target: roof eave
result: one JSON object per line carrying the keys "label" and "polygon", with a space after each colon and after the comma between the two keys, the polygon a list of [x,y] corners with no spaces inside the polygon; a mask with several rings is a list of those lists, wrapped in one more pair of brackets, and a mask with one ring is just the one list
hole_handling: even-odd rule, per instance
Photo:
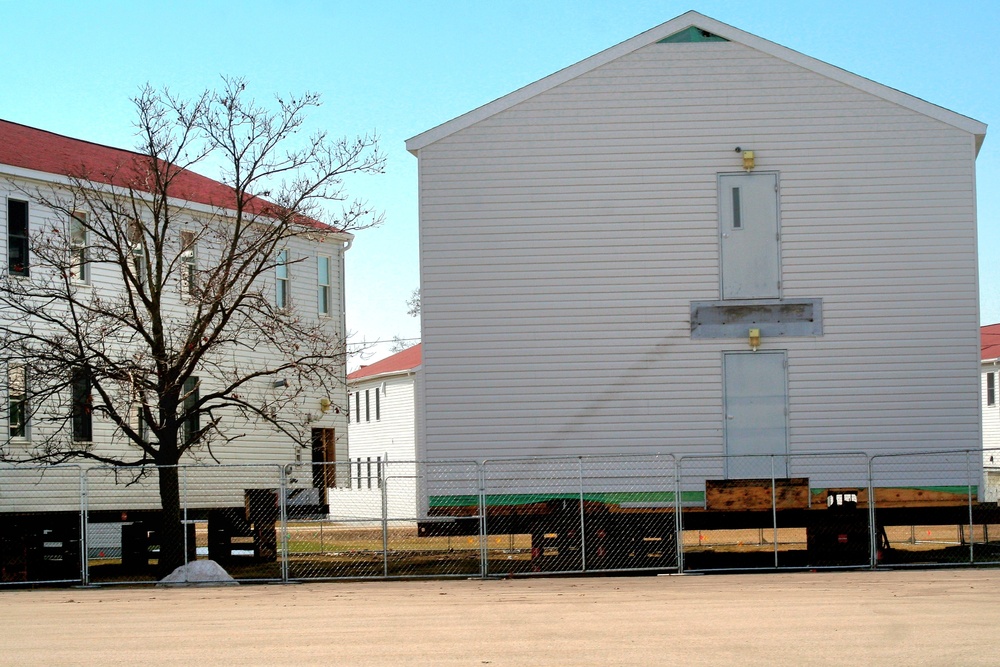
{"label": "roof eave", "polygon": [[414,375],[419,370],[421,366],[419,365],[409,369],[402,369],[391,371],[387,371],[371,375],[354,378],[348,378],[347,383],[351,385],[358,383],[376,380],[381,380],[397,376],[402,377]]}

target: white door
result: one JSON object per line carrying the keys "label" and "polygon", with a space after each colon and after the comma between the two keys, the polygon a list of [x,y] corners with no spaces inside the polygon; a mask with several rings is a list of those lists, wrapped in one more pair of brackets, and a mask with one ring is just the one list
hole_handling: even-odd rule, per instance
{"label": "white door", "polygon": [[786,356],[784,352],[724,353],[723,363],[724,371],[725,441],[727,459],[726,478],[770,478],[773,472],[775,477],[787,477],[787,403]]}
{"label": "white door", "polygon": [[780,271],[777,174],[759,173],[758,174],[719,175],[719,204],[721,247],[722,299],[736,299],[780,298]]}

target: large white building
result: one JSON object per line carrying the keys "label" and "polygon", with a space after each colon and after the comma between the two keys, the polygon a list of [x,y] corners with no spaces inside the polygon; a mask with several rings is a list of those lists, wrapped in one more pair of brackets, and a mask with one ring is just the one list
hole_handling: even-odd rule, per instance
{"label": "large white building", "polygon": [[[692,11],[406,141],[419,163],[423,366],[421,449],[428,458],[651,453],[716,456],[754,454],[879,453],[978,447],[980,442],[975,161],[986,125],[704,16]],[[925,465],[926,476],[907,483],[959,483]],[[749,465],[725,472],[735,477],[770,474]]]}
{"label": "large white building", "polygon": [[[91,203],[113,196],[108,184],[116,185],[119,198],[128,189],[114,179],[143,157],[130,152],[0,120],[0,258],[5,280],[45,280],[52,268],[35,261],[33,243],[42,230],[70,225],[69,217],[48,204],[90,192]],[[200,489],[211,502],[224,502],[232,495],[242,505],[244,488],[277,487],[278,466],[298,462],[304,466],[347,459],[346,372],[341,355],[338,386],[321,390],[308,387],[293,400],[304,416],[297,434],[282,433],[267,425],[223,410],[222,428],[239,436],[236,441],[193,451],[182,463],[268,464],[268,479],[253,479],[249,468],[239,472],[245,479],[232,479],[228,496],[219,481],[216,489]],[[335,338],[345,332],[343,288],[344,253],[352,237],[348,232],[289,237],[277,268],[260,277],[260,289],[307,322],[316,323]],[[188,170],[177,175],[172,189],[179,230],[172,253],[185,263],[193,280],[220,260],[210,233],[178,255],[190,230],[202,224],[227,225],[234,200],[231,188]],[[0,386],[5,406],[6,432],[1,446],[7,461],[32,454],[49,429],[60,425],[51,416],[60,410],[69,411],[76,401],[67,394],[61,403],[24,410],[23,371],[11,359],[3,359]],[[278,353],[248,331],[241,333],[244,338],[220,355],[206,360],[199,391],[203,395],[225,384],[233,371],[244,373],[273,363]],[[132,447],[137,458],[142,453],[123,438],[115,423],[88,412],[72,422],[72,438],[96,453],[125,459],[125,448]],[[121,268],[94,257],[74,268],[73,285],[81,300],[122,293]],[[290,374],[262,378],[245,386],[245,396],[260,394],[279,406],[282,394],[294,380]],[[128,501],[91,495],[92,507],[157,508],[159,500],[153,488],[140,493],[135,486]],[[168,322],[174,314],[178,323],[190,321],[191,306],[185,298],[186,277],[177,282],[177,291],[164,295]],[[321,493],[310,495],[313,505],[325,495],[324,486],[336,486],[337,480],[307,473],[301,482],[315,485]],[[19,498],[0,493],[0,511]],[[50,419],[32,421],[31,416],[45,413]],[[108,339],[113,342],[116,332],[108,331]],[[80,253],[87,252],[84,238]],[[79,501],[70,493],[69,503]]]}

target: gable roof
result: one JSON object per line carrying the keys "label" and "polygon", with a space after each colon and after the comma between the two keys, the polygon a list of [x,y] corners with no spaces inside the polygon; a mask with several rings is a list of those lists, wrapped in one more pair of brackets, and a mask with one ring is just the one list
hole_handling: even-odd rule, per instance
{"label": "gable roof", "polygon": [[990,361],[1000,359],[1000,323],[981,327],[981,359],[984,361]]}
{"label": "gable roof", "polygon": [[665,23],[469,112],[406,140],[406,149],[415,155],[422,148],[579,76],[644,47],[691,28],[696,27],[729,41],[735,42],[781,59],[831,79],[933,118],[975,135],[977,155],[984,139],[987,126],[983,123],[865,78],[723,23],[694,11],[690,11]]}
{"label": "gable roof", "polygon": [[347,379],[351,381],[411,371],[422,364],[422,344],[418,344],[369,365],[362,366],[348,375]]}
{"label": "gable roof", "polygon": [[[74,138],[0,119],[0,164],[70,178],[79,178],[97,183],[149,192],[150,156]],[[181,169],[176,174],[169,191],[172,198],[216,208],[232,210],[235,206],[236,192],[229,186],[186,169]],[[252,213],[266,216],[278,213],[278,206],[258,197],[248,196],[245,209]],[[302,218],[303,225],[327,227],[318,221]]]}

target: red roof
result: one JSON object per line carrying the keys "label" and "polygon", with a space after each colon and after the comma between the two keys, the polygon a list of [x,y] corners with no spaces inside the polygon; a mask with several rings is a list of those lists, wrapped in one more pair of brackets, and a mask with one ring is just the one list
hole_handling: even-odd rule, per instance
{"label": "red roof", "polygon": [[[12,166],[118,186],[146,192],[151,192],[149,156],[68,137],[0,119],[0,164]],[[181,170],[170,185],[170,196],[182,200],[228,209],[235,209],[235,191],[227,185],[188,170]],[[271,204],[260,199],[250,198],[248,209],[255,213],[266,215]]]}
{"label": "red roof", "polygon": [[1000,323],[981,327],[981,360],[990,360],[1000,358]]}
{"label": "red roof", "polygon": [[389,373],[412,370],[421,364],[422,360],[421,344],[417,344],[372,364],[363,366],[347,375],[347,380],[356,380]]}

